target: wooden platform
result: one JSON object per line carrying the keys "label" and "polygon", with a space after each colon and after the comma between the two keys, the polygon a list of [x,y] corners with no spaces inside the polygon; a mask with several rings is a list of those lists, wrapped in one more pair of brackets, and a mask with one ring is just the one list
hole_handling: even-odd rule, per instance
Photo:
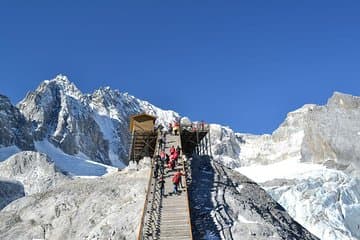
{"label": "wooden platform", "polygon": [[[204,139],[207,134],[208,134],[209,130],[206,129],[202,130],[195,131],[184,129],[182,129],[181,132],[181,138],[182,146],[186,154],[191,155],[195,149],[198,144]],[[211,142],[207,143],[210,144],[210,143]]]}

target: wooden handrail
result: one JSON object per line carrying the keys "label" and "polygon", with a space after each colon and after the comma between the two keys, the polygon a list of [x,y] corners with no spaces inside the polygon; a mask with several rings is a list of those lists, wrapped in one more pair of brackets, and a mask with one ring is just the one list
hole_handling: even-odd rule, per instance
{"label": "wooden handrail", "polygon": [[[183,170],[185,174],[185,181],[186,197],[186,201],[188,216],[188,221],[190,228],[190,232],[191,240],[193,239],[192,228],[191,218],[190,211],[189,194],[187,182],[187,175],[186,162],[189,160],[187,159],[186,160],[185,162],[183,158]],[[187,158],[186,156],[183,150],[182,146],[182,142],[181,137],[182,129],[180,126],[179,130],[180,144],[180,148],[182,151],[182,156],[185,156],[185,158]]]}
{"label": "wooden handrail", "polygon": [[190,232],[191,240],[193,239],[192,228],[190,208],[189,198],[189,194],[188,187],[186,179],[187,179],[187,174],[188,176],[186,169],[186,163],[187,162],[183,161],[183,170],[185,173],[185,180],[186,196],[187,207],[188,215],[188,221],[190,228]]}
{"label": "wooden handrail", "polygon": [[[147,191],[143,209],[142,213],[141,220],[139,228],[137,240],[142,240],[145,219],[147,208],[148,203],[150,195],[151,189],[150,191],[151,185],[151,183],[153,179],[153,166],[154,168],[153,161],[154,157],[158,154],[156,152],[156,147],[158,150],[159,138],[160,133],[158,133],[156,145],[153,158],[150,160],[151,165],[149,177]],[[156,185],[156,182],[155,183]]]}
{"label": "wooden handrail", "polygon": [[144,203],[144,205],[142,213],[141,220],[138,233],[138,238],[136,239],[141,240],[142,238],[144,226],[145,217],[146,213],[150,190],[152,178],[153,176],[153,168],[152,159],[151,161],[151,167],[149,177],[147,191]]}

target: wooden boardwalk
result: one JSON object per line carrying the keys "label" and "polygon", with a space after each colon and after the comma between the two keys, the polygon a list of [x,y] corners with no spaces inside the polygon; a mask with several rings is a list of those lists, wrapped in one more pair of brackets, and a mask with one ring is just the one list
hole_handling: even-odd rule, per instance
{"label": "wooden boardwalk", "polygon": [[[185,176],[182,177],[182,183],[184,188],[179,187],[180,193],[176,194],[173,194],[173,184],[171,180],[173,176],[177,169],[183,170],[181,157],[179,158],[178,165],[174,171],[169,171],[165,176],[165,194],[166,196],[162,198],[162,203],[160,221],[160,239],[164,239],[191,240],[192,238],[190,215],[188,203],[188,198],[185,180]],[[181,147],[181,143],[180,136],[171,135],[167,135],[166,138],[165,152],[169,154],[169,150],[172,145],[176,148],[177,146]]]}

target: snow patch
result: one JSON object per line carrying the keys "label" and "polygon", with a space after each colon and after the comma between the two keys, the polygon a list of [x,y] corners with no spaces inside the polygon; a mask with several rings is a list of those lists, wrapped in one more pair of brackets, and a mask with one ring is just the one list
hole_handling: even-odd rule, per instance
{"label": "snow patch", "polygon": [[46,140],[42,140],[44,141],[39,141],[35,142],[35,146],[38,151],[46,154],[54,161],[56,166],[62,170],[76,177],[97,177],[102,176],[118,171],[118,168],[113,167],[96,162],[91,160],[84,154],[80,153],[75,156],[69,155],[65,153],[60,149],[56,147]]}
{"label": "snow patch", "polygon": [[285,179],[302,178],[306,178],[313,175],[314,171],[319,171],[326,170],[326,167],[319,164],[303,163],[298,159],[294,158],[292,159],[286,160],[272,164],[266,165],[252,165],[247,167],[243,167],[237,168],[235,170],[257,182],[260,183],[268,181],[275,179]]}
{"label": "snow patch", "polygon": [[247,220],[244,216],[240,215],[238,215],[238,221],[243,222],[241,223],[253,224],[257,224],[258,222]]}

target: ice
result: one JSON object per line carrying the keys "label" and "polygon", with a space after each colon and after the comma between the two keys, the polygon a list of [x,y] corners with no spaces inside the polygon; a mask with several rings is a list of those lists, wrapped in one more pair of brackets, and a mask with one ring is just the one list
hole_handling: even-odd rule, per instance
{"label": "ice", "polygon": [[[345,240],[351,240],[360,238],[360,205],[360,180],[352,177],[338,170],[329,169],[320,164],[302,163],[297,159],[291,159],[276,163],[267,165],[254,165],[247,167],[236,168],[236,170],[257,182],[263,184],[265,189],[286,209],[292,217],[321,239],[334,240],[340,239]],[[285,180],[294,180],[289,183]]]}
{"label": "ice", "polygon": [[322,170],[326,170],[325,166],[319,164],[303,163],[298,159],[294,158],[294,159],[285,160],[283,161],[268,165],[253,165],[246,167],[242,167],[234,169],[255,181],[259,183],[269,181],[277,178],[282,179],[305,178],[311,176],[316,172],[317,173]]}
{"label": "ice", "polygon": [[74,176],[83,177],[97,177],[105,175],[109,173],[118,171],[118,168],[102,164],[91,160],[85,155],[80,153],[76,156],[69,155],[65,153],[60,149],[54,146],[46,140],[40,141],[35,142],[35,146],[38,151],[46,154],[51,157],[54,161],[56,166],[62,170]]}

